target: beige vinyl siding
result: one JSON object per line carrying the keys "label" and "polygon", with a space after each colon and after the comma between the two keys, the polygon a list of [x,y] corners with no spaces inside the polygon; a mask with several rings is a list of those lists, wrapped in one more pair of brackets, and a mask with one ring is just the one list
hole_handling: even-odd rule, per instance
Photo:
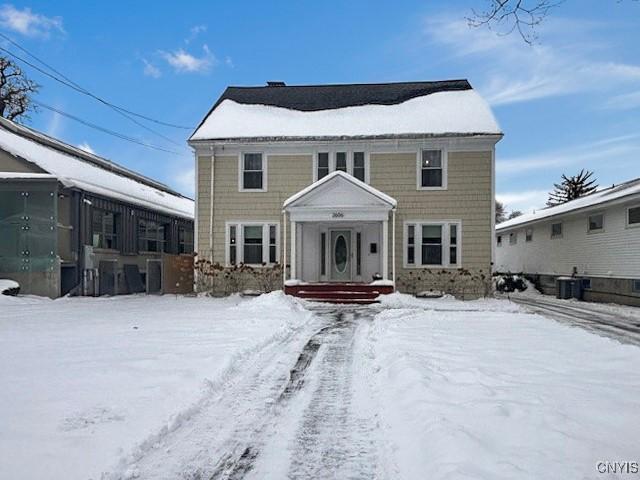
{"label": "beige vinyl siding", "polygon": [[[312,183],[312,166],[313,160],[311,155],[270,155],[266,156],[267,172],[267,192],[240,192],[238,188],[238,171],[239,161],[237,155],[216,155],[214,177],[214,200],[213,261],[223,264],[225,260],[225,222],[240,220],[279,223],[283,233],[282,218],[282,205],[287,198]],[[200,156],[199,161],[198,197],[199,209],[198,216],[199,254],[203,255],[210,250],[209,236],[210,174],[210,158],[205,163]],[[287,251],[291,246],[287,245]]]}
{"label": "beige vinyl siding", "polygon": [[491,231],[492,191],[492,151],[470,152],[461,152],[449,151],[448,156],[448,175],[447,190],[417,190],[417,153],[370,154],[370,177],[372,186],[395,198],[398,203],[396,217],[396,267],[398,276],[408,269],[403,269],[404,252],[403,240],[403,222],[414,220],[462,220],[462,267],[466,269],[482,270],[490,273],[491,263],[491,244],[493,235]]}

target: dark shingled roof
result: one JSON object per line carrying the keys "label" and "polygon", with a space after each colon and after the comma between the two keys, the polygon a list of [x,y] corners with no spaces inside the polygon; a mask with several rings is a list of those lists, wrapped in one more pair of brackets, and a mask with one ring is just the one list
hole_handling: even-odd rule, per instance
{"label": "dark shingled roof", "polygon": [[317,111],[372,104],[383,105],[398,104],[414,98],[438,92],[468,90],[472,88],[467,80],[448,80],[444,81],[392,83],[292,86],[231,87],[227,88],[211,110],[216,108],[223,100],[228,99],[243,104],[256,104],[273,106],[302,111]]}

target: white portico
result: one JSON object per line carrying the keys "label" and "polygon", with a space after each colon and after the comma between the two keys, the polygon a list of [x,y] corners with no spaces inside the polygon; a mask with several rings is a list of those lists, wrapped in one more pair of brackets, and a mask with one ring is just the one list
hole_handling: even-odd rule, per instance
{"label": "white portico", "polygon": [[389,228],[395,231],[395,216],[396,200],[350,175],[341,171],[335,171],[287,199],[283,206],[285,237],[290,230],[291,245],[289,253],[284,249],[284,264],[290,264],[289,276],[285,275],[285,280],[297,280],[307,283],[333,282],[352,283],[369,283],[378,278],[389,281],[395,279],[395,255],[394,234],[389,246]]}

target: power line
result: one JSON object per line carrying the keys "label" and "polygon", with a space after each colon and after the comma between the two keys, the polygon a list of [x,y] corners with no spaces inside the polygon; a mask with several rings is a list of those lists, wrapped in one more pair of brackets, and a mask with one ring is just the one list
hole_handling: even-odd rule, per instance
{"label": "power line", "polygon": [[122,116],[123,116],[142,128],[172,144],[181,147],[184,145],[178,143],[162,134],[146,126],[122,111],[117,107],[111,105],[99,98],[88,92],[82,88],[57,77],[10,51],[0,46],[0,51],[3,51],[20,61],[28,65],[54,80],[79,92],[88,95],[104,104]]}
{"label": "power line", "polygon": [[105,128],[76,116],[36,100],[32,100],[32,102],[41,107],[56,113],[104,133],[111,135],[120,139],[134,143],[152,149],[176,155],[183,155],[182,153],[159,146],[147,143],[130,136]]}
{"label": "power line", "polygon": [[19,49],[66,81],[67,83],[63,82],[59,79],[22,59],[5,49],[2,50],[36,69],[42,73],[72,88],[80,93],[84,94],[110,107],[120,111],[143,119],[157,124],[169,127],[188,130],[193,130],[193,127],[183,126],[158,120],[132,111],[114,104],[96,95],[85,89],[65,75],[48,64],[6,35],[0,32],[0,36]]}

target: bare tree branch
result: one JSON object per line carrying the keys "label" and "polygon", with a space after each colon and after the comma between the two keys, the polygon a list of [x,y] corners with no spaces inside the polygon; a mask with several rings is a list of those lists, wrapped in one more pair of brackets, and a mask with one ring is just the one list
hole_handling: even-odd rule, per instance
{"label": "bare tree branch", "polygon": [[0,116],[12,120],[20,121],[29,119],[28,112],[37,110],[31,101],[31,96],[39,91],[40,86],[36,83],[26,77],[19,66],[9,59],[4,57],[0,57]]}

